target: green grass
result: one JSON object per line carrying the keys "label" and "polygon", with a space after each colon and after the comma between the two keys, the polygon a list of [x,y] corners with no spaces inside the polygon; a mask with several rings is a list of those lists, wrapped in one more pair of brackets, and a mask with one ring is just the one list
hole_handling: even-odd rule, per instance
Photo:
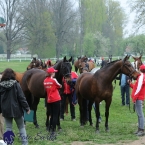
{"label": "green grass", "polygon": [[[112,103],[110,108],[109,123],[109,128],[110,130],[107,134],[105,131],[105,125],[104,127],[105,121],[105,104],[104,100],[100,106],[102,121],[100,125],[100,133],[98,134],[95,133],[95,127],[89,126],[89,122],[84,128],[80,127],[79,120],[79,109],[77,104],[76,107],[76,122],[71,122],[70,111],[68,115],[69,116],[65,116],[65,120],[60,122],[63,130],[62,132],[58,134],[57,139],[57,140],[53,142],[48,140],[47,139],[48,134],[45,127],[46,113],[46,111],[44,107],[44,101],[42,98],[38,106],[37,116],[39,125],[40,125],[40,129],[36,129],[32,123],[28,122],[26,125],[26,130],[29,137],[29,144],[32,145],[60,145],[65,144],[69,145],[73,142],[75,141],[88,142],[88,144],[103,144],[110,143],[114,144],[126,142],[135,140],[140,139],[133,134],[133,133],[137,128],[137,118],[136,113],[132,113],[133,112],[132,105],[132,101],[131,104],[131,112],[127,106],[121,106],[121,102],[120,89],[117,81],[116,86],[113,94]],[[0,72],[4,70],[5,68],[9,67],[19,72],[23,72],[27,69],[26,68],[29,63],[29,61],[22,62],[18,62],[14,61],[16,62],[0,62]],[[14,132],[16,136],[15,141],[15,145],[20,145],[20,142],[18,138],[18,130],[14,121],[13,128],[13,132]],[[93,122],[95,126],[95,114],[93,109],[92,111]],[[113,81],[113,85],[115,85],[114,83]]]}

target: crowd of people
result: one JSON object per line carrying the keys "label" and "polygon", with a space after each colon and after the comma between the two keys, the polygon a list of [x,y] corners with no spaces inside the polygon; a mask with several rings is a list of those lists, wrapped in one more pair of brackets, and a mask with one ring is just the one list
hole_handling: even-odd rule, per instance
{"label": "crowd of people", "polygon": [[[22,89],[19,83],[16,81],[14,72],[11,68],[7,68],[3,73],[0,83],[0,139],[4,139],[4,123],[5,121],[6,129],[5,127],[5,132],[10,131],[12,131],[12,124],[13,118],[18,126],[19,132],[22,136],[21,143],[22,141],[22,145],[27,145],[28,143],[26,131],[24,123],[24,117],[23,119],[24,109],[29,115],[30,111],[30,108],[23,93]],[[65,119],[65,115],[64,115],[66,107],[66,99],[68,99],[69,100],[71,120],[76,122],[75,107],[76,103],[77,105],[77,97],[75,91],[75,84],[79,75],[75,72],[71,71],[71,79],[68,80],[68,79],[64,77],[62,81],[64,83],[60,84],[59,84],[57,80],[55,78],[55,72],[59,71],[57,70],[56,70],[52,67],[48,67],[47,71],[46,69],[47,74],[46,78],[44,81],[44,87],[46,91],[47,95],[46,100],[46,106],[50,111],[50,125],[49,129],[50,133],[50,140],[52,140],[56,139],[56,125],[58,124],[59,120],[63,120]],[[130,102],[130,88],[132,88],[132,90],[131,97],[134,104],[138,119],[138,130],[134,133],[138,136],[142,136],[145,134],[144,131],[144,115],[142,105],[144,100],[145,94],[145,65],[141,65],[140,68],[140,72],[141,72],[137,79],[135,83],[132,83],[132,82],[131,78],[130,78],[124,74],[121,74],[115,78],[119,80],[119,81],[121,96],[121,105],[124,106],[129,106]],[[84,73],[88,72],[88,68],[87,67],[83,68],[83,73]],[[60,95],[59,90],[60,88],[62,91],[62,95]],[[102,66],[104,61],[104,59],[102,56]],[[93,104],[94,108],[96,107]],[[47,63],[50,64],[50,62]]]}

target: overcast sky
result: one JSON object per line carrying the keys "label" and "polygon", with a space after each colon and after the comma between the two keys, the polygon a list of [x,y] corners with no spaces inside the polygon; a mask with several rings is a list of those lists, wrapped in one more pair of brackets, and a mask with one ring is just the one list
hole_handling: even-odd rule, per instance
{"label": "overcast sky", "polygon": [[144,33],[144,29],[142,28],[141,30],[141,28],[137,31],[135,31],[135,28],[133,22],[135,17],[135,13],[131,11],[129,6],[128,1],[131,1],[129,0],[117,0],[115,1],[119,1],[125,12],[128,18],[127,25],[124,30],[124,33],[126,31],[129,33],[125,34],[125,37],[129,36],[131,34],[139,34]]}
{"label": "overcast sky", "polygon": [[120,2],[121,6],[124,10],[127,16],[128,20],[127,19],[127,24],[124,30],[124,32],[125,32],[129,33],[125,35],[127,36],[131,34],[134,33],[133,29],[134,31],[133,27],[133,23],[135,15],[135,13],[131,12],[130,8],[127,2],[129,0],[115,0]]}

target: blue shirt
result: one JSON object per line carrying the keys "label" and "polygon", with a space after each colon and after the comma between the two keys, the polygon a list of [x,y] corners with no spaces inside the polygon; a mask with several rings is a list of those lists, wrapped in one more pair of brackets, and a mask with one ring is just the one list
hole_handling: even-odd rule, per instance
{"label": "blue shirt", "polygon": [[122,74],[121,79],[121,85],[123,88],[126,84],[126,75],[124,74]]}

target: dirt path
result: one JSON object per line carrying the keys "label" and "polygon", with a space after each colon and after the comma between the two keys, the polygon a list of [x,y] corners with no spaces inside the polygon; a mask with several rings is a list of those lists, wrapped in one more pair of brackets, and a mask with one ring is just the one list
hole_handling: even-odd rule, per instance
{"label": "dirt path", "polygon": [[[141,137],[140,136],[139,140],[136,140],[132,142],[128,141],[127,143],[127,141],[124,143],[108,144],[101,144],[102,145],[145,145],[145,136]],[[87,141],[89,142],[81,142],[77,141],[70,144],[73,145],[100,145],[100,144],[96,144],[92,142]]]}

